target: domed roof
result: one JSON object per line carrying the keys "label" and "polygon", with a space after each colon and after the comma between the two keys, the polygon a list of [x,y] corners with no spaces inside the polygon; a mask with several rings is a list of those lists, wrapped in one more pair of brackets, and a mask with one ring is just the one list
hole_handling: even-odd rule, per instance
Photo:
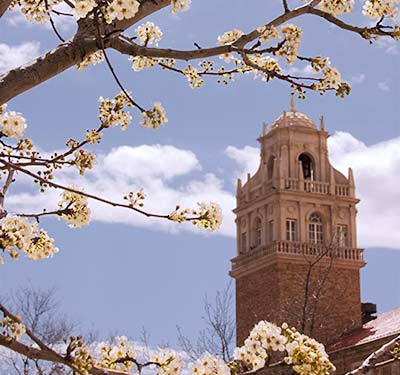
{"label": "domed roof", "polygon": [[301,126],[316,129],[316,126],[312,119],[305,114],[296,110],[293,95],[290,102],[290,110],[286,111],[275,120],[273,122],[271,125],[271,129],[280,127]]}

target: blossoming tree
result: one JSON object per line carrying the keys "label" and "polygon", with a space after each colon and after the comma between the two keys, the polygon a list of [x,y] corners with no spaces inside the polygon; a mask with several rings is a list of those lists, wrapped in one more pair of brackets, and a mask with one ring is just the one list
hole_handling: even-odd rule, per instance
{"label": "blossoming tree", "polygon": [[[135,72],[158,67],[183,76],[193,89],[200,88],[206,78],[216,78],[221,84],[227,84],[240,74],[251,74],[263,81],[279,80],[287,84],[302,98],[308,89],[322,93],[332,91],[341,98],[350,93],[350,86],[342,81],[340,73],[326,56],[303,56],[298,53],[303,29],[294,24],[300,16],[309,15],[323,20],[351,33],[370,43],[381,37],[400,39],[400,29],[396,21],[398,0],[363,0],[363,15],[371,21],[370,26],[364,27],[345,22],[340,16],[353,12],[353,0],[338,0],[282,1],[282,13],[245,33],[237,28],[215,37],[215,45],[204,48],[197,45],[195,50],[180,50],[157,47],[163,34],[159,27],[144,19],[168,6],[173,13],[186,11],[190,6],[191,0],[0,0],[0,17],[9,10],[20,11],[30,22],[49,23],[61,44],[27,65],[13,69],[0,77],[0,166],[2,170],[2,185],[0,189],[0,263],[16,260],[22,255],[37,260],[53,256],[58,250],[52,237],[37,224],[41,216],[59,216],[74,228],[88,224],[90,219],[89,201],[94,200],[113,207],[120,207],[140,215],[179,222],[189,221],[200,228],[212,231],[218,229],[221,222],[221,211],[217,203],[199,203],[198,208],[172,208],[168,213],[155,213],[146,211],[143,206],[144,192],[121,192],[121,201],[112,201],[75,186],[65,186],[57,182],[57,172],[66,167],[76,167],[81,175],[93,167],[96,156],[86,150],[84,146],[101,142],[103,135],[112,127],[119,126],[123,129],[129,126],[132,118],[129,110],[141,112],[142,119],[138,125],[155,129],[168,122],[162,103],[156,102],[149,108],[137,101],[128,91],[114,70],[108,51],[113,50],[127,56]],[[120,91],[113,99],[100,98],[97,128],[87,131],[82,137],[67,139],[65,151],[46,156],[39,152],[32,140],[23,136],[28,122],[16,108],[7,108],[7,101],[74,66],[81,70],[90,65],[103,62],[107,65]],[[62,364],[78,374],[125,374],[131,371],[137,373],[148,367],[161,374],[172,375],[181,373],[184,361],[179,354],[171,350],[162,350],[143,360],[138,356],[133,345],[124,338],[117,338],[115,342],[102,345],[99,351],[92,352],[81,337],[69,337],[62,349],[53,347],[44,342],[25,326],[19,317],[0,304],[0,310],[3,317],[0,323],[0,345],[30,358]],[[263,321],[254,327],[244,345],[236,349],[232,361],[228,362],[206,353],[186,369],[193,375],[216,375],[237,374],[264,368],[289,367],[299,374],[329,374],[334,368],[321,344],[284,324],[280,326]],[[60,202],[54,209],[35,213],[13,213],[8,210],[5,200],[9,187],[22,176],[29,178],[42,192],[57,188],[60,192]],[[77,31],[73,38],[66,42],[56,26],[54,18],[73,17],[77,25]],[[294,64],[298,61],[307,61],[316,74],[311,76],[297,76],[286,73],[282,66]],[[396,340],[389,349],[398,345]]]}

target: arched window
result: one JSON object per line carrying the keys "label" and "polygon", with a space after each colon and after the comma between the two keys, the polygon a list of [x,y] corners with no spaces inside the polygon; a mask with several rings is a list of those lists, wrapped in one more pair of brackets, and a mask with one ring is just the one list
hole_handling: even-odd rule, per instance
{"label": "arched window", "polygon": [[274,156],[271,156],[268,161],[267,166],[267,179],[270,180],[271,180],[273,176],[274,162]]}
{"label": "arched window", "polygon": [[300,160],[302,164],[303,174],[304,179],[309,179],[314,180],[315,178],[315,174],[313,162],[310,156],[304,153],[299,156],[299,162]]}
{"label": "arched window", "polygon": [[322,243],[323,241],[323,224],[322,219],[319,214],[315,213],[313,213],[310,217],[308,227],[309,225],[309,241],[315,243]]}
{"label": "arched window", "polygon": [[261,219],[257,217],[255,223],[255,234],[254,243],[255,247],[257,247],[261,245],[262,241],[262,223]]}

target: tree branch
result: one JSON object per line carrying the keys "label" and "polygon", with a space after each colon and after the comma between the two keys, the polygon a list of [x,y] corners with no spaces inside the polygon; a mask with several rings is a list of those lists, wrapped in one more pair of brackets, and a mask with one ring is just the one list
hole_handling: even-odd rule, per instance
{"label": "tree branch", "polygon": [[382,30],[382,25],[381,27],[375,26],[377,27],[360,27],[351,25],[343,21],[328,13],[316,8],[310,8],[308,13],[317,16],[326,20],[342,29],[349,31],[354,32],[360,35],[363,39],[368,39],[366,36],[369,34],[380,36],[388,36],[393,37],[395,33],[388,31]]}
{"label": "tree branch", "polygon": [[7,10],[12,1],[13,0],[0,0],[0,19]]}
{"label": "tree branch", "polygon": [[4,214],[5,214],[4,206],[5,196],[9,187],[14,180],[13,179],[14,174],[15,170],[13,169],[9,169],[7,177],[5,182],[3,186],[0,191],[0,217]]}
{"label": "tree branch", "polygon": [[[78,22],[79,26],[78,32],[73,39],[58,46],[27,65],[13,69],[0,77],[0,105],[5,103],[20,94],[40,84],[73,66],[83,61],[86,56],[95,52],[100,49],[96,40],[96,30],[91,19],[85,19]],[[105,35],[119,36],[118,34],[150,14],[155,12],[170,4],[170,0],[155,0],[146,2],[142,5],[134,17],[130,19],[116,22],[105,28]],[[0,9],[8,0],[1,0]],[[108,39],[104,41],[106,48],[107,48]]]}
{"label": "tree branch", "polygon": [[399,335],[368,356],[360,366],[352,371],[346,373],[345,375],[351,375],[366,374],[369,370],[374,368],[375,365],[374,362],[392,350],[394,347],[400,343],[400,335]]}
{"label": "tree branch", "polygon": [[81,62],[85,56],[96,51],[97,47],[96,40],[93,38],[76,41],[71,41],[62,44],[30,63],[26,65],[11,70],[0,77],[0,105],[8,101],[18,95],[40,84],[64,71],[69,68]]}

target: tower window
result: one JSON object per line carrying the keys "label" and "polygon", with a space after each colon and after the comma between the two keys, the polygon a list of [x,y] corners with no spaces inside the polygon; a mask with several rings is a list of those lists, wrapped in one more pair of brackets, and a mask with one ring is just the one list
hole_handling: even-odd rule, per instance
{"label": "tower window", "polygon": [[304,179],[309,179],[313,180],[315,179],[315,175],[313,162],[310,156],[304,153],[299,156],[299,162],[300,160],[302,164],[303,174]]}
{"label": "tower window", "polygon": [[314,213],[310,216],[309,225],[309,241],[315,243],[322,243],[323,241],[323,223],[321,218],[318,214]]}
{"label": "tower window", "polygon": [[286,240],[289,241],[297,241],[297,221],[293,219],[287,219],[286,222]]}
{"label": "tower window", "polygon": [[274,241],[274,222],[272,219],[270,222],[269,220],[268,226],[269,240],[270,242]]}
{"label": "tower window", "polygon": [[260,218],[257,218],[255,224],[255,245],[256,247],[261,245],[262,239],[262,222]]}
{"label": "tower window", "polygon": [[270,180],[271,180],[273,176],[274,162],[274,156],[271,156],[268,161],[267,166],[267,179]]}
{"label": "tower window", "polygon": [[247,251],[247,237],[246,233],[242,233],[241,236],[241,252],[244,253]]}
{"label": "tower window", "polygon": [[336,235],[337,241],[338,246],[343,247],[349,246],[348,245],[348,229],[347,225],[338,225],[337,227],[337,231]]}

